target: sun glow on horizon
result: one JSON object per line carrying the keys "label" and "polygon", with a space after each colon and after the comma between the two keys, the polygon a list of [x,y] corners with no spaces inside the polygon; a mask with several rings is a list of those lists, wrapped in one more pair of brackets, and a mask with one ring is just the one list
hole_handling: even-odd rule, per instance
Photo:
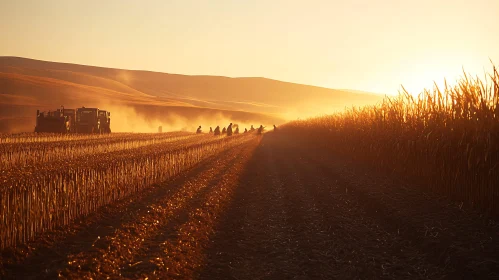
{"label": "sun glow on horizon", "polygon": [[424,90],[433,91],[437,86],[439,90],[444,90],[446,85],[452,87],[456,85],[465,75],[471,77],[477,77],[485,79],[485,75],[492,70],[494,61],[488,60],[476,55],[461,56],[459,60],[456,59],[457,55],[449,51],[447,55],[439,57],[432,56],[431,53],[423,54],[414,62],[408,70],[401,75],[401,79],[397,94],[403,90],[402,87],[409,93],[414,96],[419,96]]}

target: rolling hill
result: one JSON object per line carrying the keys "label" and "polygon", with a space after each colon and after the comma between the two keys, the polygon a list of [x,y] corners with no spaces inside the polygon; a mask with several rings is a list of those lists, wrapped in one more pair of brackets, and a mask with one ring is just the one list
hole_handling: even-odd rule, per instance
{"label": "rolling hill", "polygon": [[135,70],[127,70],[43,61],[16,57],[0,57],[0,132],[12,132],[33,131],[36,109],[55,109],[64,104],[65,108],[82,106],[106,108],[111,111],[114,131],[133,131],[137,132],[156,131],[158,124],[169,130],[187,129],[191,130],[201,124],[206,129],[210,126],[223,125],[229,122],[234,122],[245,126],[251,124],[279,124],[291,119],[326,113],[355,105],[372,104],[381,100],[382,96],[345,90],[336,90],[255,77],[251,78],[233,78],[217,76],[194,76]]}

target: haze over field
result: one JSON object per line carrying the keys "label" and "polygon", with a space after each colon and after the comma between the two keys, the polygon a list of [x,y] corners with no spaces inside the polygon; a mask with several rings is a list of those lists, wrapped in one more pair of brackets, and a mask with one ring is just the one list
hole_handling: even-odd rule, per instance
{"label": "haze over field", "polygon": [[6,132],[31,131],[34,125],[36,109],[55,109],[63,104],[66,108],[99,106],[112,112],[112,131],[154,132],[160,124],[167,130],[194,129],[199,125],[203,125],[206,131],[211,126],[226,125],[231,121],[247,127],[262,123],[266,125],[279,124],[287,120],[340,110],[353,105],[372,104],[380,100],[382,96],[365,93],[356,93],[343,90],[336,90],[284,82],[262,78],[233,78],[214,76],[190,76],[144,71],[136,71],[49,62],[13,57],[0,57],[0,105],[2,109],[0,116],[0,131]]}

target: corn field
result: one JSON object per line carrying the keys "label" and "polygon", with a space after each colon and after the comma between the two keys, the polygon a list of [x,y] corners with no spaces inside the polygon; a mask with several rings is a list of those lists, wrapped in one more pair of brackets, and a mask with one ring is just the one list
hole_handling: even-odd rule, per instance
{"label": "corn field", "polygon": [[446,84],[442,90],[435,86],[432,90],[426,90],[416,98],[403,89],[396,98],[386,97],[381,104],[359,108],[353,108],[337,114],[290,122],[284,129],[289,133],[302,136],[330,150],[381,171],[395,172],[410,182],[415,182],[427,191],[446,195],[461,204],[472,206],[496,215],[499,214],[499,74],[494,66],[493,71],[482,78],[473,78],[466,74],[453,86]]}
{"label": "corn field", "polygon": [[120,134],[98,135],[52,135],[48,134],[0,135],[0,250],[33,239],[38,233],[68,224],[75,219],[88,215],[102,206],[129,196],[142,190],[153,184],[165,181],[205,159],[215,155],[224,150],[250,140],[254,136],[242,135],[227,137],[217,137],[180,132],[156,134]]}

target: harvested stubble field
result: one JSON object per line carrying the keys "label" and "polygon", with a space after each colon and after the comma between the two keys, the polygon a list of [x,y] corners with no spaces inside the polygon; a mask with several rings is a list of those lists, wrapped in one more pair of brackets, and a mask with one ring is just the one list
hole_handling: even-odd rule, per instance
{"label": "harvested stubble field", "polygon": [[[498,278],[499,259],[498,225],[492,220],[445,198],[421,191],[396,176],[378,172],[359,164],[350,158],[333,152],[306,137],[299,137],[289,129],[260,136],[252,134],[224,137],[186,133],[144,134],[116,134],[104,136],[24,136],[4,136],[0,142],[2,159],[1,219],[2,253],[0,260],[0,279],[344,279],[427,279]],[[26,150],[36,151],[41,162],[27,158]]]}
{"label": "harvested stubble field", "polygon": [[134,194],[155,183],[164,181],[204,159],[222,150],[248,140],[240,136],[225,138],[183,133],[166,133],[164,134],[131,134],[125,135],[115,134],[103,137],[87,136],[68,136],[62,140],[59,136],[54,136],[54,141],[29,141],[34,137],[28,134],[25,141],[11,140],[7,135],[0,145],[0,154],[2,158],[0,179],[2,183],[0,190],[0,217],[2,224],[0,231],[1,240],[0,248],[5,248],[31,240],[36,234],[60,226],[68,225],[73,220],[87,215],[102,206]]}

